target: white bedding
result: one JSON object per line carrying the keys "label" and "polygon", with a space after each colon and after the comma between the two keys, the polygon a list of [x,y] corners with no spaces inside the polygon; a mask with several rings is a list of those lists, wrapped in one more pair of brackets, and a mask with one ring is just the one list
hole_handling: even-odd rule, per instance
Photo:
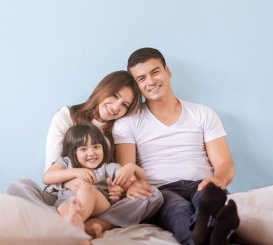
{"label": "white bedding", "polygon": [[131,226],[127,228],[118,228],[108,231],[104,232],[103,238],[93,240],[92,243],[94,245],[106,245],[104,244],[115,245],[152,245],[150,244],[159,245],[177,245],[179,244],[175,239],[171,233],[163,230],[159,227],[147,224],[141,224],[139,225]]}
{"label": "white bedding", "polygon": [[[56,215],[37,206],[21,198],[13,196],[0,195],[0,244],[7,245],[35,245],[39,244],[44,245],[63,245],[74,245],[84,239],[89,238],[87,234],[75,227]],[[258,189],[247,192],[242,192],[229,195],[229,198],[235,199],[241,221],[239,228],[237,232],[240,238],[246,241],[250,245],[273,245],[273,236],[272,232],[273,222],[273,185],[271,186]],[[93,240],[91,244],[96,245],[104,244],[111,245],[143,245],[147,244],[152,245],[176,245],[178,244],[170,232],[165,231],[156,226],[145,224],[142,224],[125,228],[118,228],[105,232],[102,238]]]}

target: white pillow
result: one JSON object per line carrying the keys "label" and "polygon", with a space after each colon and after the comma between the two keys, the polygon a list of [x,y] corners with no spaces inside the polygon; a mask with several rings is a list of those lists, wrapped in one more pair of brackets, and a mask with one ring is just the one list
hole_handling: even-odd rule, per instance
{"label": "white pillow", "polygon": [[0,195],[0,244],[11,245],[51,245],[59,245],[63,244],[68,245],[75,245],[85,239],[90,239],[90,236],[83,231],[66,221],[56,214],[43,209],[30,202],[19,197],[14,196]]}
{"label": "white pillow", "polygon": [[273,223],[273,186],[269,186],[267,187],[261,188],[245,192],[235,193],[228,196],[236,202],[240,219],[240,223],[239,227],[237,231],[238,236],[245,241],[253,245],[273,245],[273,235],[272,231]]}

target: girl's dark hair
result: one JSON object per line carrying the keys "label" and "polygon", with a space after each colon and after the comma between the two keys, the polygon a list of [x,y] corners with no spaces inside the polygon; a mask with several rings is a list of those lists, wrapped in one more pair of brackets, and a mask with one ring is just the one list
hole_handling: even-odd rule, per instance
{"label": "girl's dark hair", "polygon": [[127,67],[127,71],[130,72],[130,68],[140,63],[142,63],[146,61],[151,58],[160,59],[161,63],[162,63],[163,67],[166,67],[166,62],[164,57],[160,51],[156,49],[148,47],[144,47],[146,48],[142,48],[135,51],[131,54],[128,60]]}
{"label": "girl's dark hair", "polygon": [[[133,101],[128,109],[126,114],[130,114],[130,113],[135,111],[139,108],[141,101],[141,94],[136,83],[131,75],[126,71],[120,70],[122,71],[116,71],[111,73],[104,77],[100,83],[98,84],[89,97],[85,102],[80,104],[71,106],[70,109],[70,113],[72,120],[74,124],[85,123],[90,123],[98,114],[98,107],[99,103],[103,101],[106,98],[112,96],[118,92],[118,91],[124,87],[128,87],[132,89],[134,96]],[[109,140],[111,145],[113,145],[112,129],[114,121],[107,121],[102,130],[104,134]]]}
{"label": "girl's dark hair", "polygon": [[91,124],[78,124],[70,127],[67,131],[64,138],[63,145],[62,157],[68,157],[72,160],[73,166],[74,167],[81,167],[81,166],[77,159],[76,154],[77,148],[79,147],[87,144],[88,136],[91,140],[91,144],[101,144],[103,148],[104,157],[102,162],[107,163],[111,162],[112,159],[110,151],[105,138],[101,131],[94,125],[90,123]]}

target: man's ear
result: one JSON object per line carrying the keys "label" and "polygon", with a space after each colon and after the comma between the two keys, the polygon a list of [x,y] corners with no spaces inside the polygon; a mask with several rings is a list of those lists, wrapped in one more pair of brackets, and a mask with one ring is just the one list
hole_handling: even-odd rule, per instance
{"label": "man's ear", "polygon": [[172,74],[169,68],[167,67],[169,66],[165,66],[165,69],[167,73],[168,73],[171,78]]}

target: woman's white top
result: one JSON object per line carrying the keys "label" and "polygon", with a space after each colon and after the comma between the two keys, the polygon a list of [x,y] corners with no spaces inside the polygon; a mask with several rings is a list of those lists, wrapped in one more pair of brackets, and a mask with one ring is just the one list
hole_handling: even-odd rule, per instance
{"label": "woman's white top", "polygon": [[[69,108],[65,106],[55,113],[51,121],[51,123],[48,131],[46,143],[46,154],[45,167],[44,172],[51,166],[53,162],[61,156],[63,147],[63,141],[66,133],[68,129],[72,126],[73,126],[73,122],[71,118]],[[92,123],[99,128],[103,128],[101,127],[106,123],[102,123],[94,119],[93,118]]]}

